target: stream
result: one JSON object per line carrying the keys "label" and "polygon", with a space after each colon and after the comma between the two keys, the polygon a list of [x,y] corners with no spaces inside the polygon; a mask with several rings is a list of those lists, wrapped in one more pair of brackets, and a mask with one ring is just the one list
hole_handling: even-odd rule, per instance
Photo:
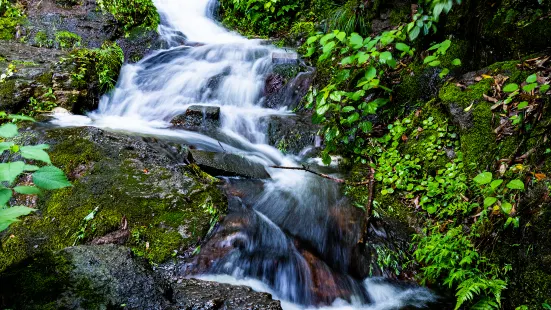
{"label": "stream", "polygon": [[[298,166],[306,160],[317,169],[338,176],[336,164],[329,167],[318,167],[319,160],[284,154],[267,143],[266,131],[260,119],[274,115],[285,117],[293,113],[284,108],[280,110],[265,108],[263,95],[266,79],[273,69],[272,54],[285,52],[258,40],[249,40],[220,26],[212,16],[217,4],[215,0],[154,0],[163,21],[158,31],[171,47],[153,53],[137,63],[124,65],[115,90],[102,98],[98,110],[85,116],[57,115],[54,123],[61,126],[90,126],[160,138],[185,144],[201,150],[236,154],[265,167],[271,179],[255,180],[233,177],[224,178],[227,191],[231,193],[228,214],[195,259],[181,264],[178,273],[213,281],[251,286],[255,290],[268,292],[281,301],[284,309],[388,309],[423,308],[437,299],[428,289],[391,282],[381,278],[358,279],[348,273],[360,226],[359,211],[350,206],[336,183],[305,172],[269,168],[273,166]],[[220,106],[221,127],[215,131],[191,131],[171,129],[171,119],[184,113],[191,105]]]}

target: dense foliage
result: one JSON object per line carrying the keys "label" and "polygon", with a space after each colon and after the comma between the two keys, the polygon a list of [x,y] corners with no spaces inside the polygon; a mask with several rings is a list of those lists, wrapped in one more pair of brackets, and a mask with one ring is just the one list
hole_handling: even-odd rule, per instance
{"label": "dense foliage", "polygon": [[155,30],[159,24],[160,18],[157,12],[156,8],[151,0],[97,0],[99,7],[104,11],[111,13],[123,27],[126,33],[136,27],[142,27],[151,30]]}

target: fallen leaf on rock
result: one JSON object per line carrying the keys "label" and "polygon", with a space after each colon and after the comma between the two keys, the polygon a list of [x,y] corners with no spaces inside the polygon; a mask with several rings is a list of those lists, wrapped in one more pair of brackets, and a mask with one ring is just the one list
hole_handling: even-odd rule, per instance
{"label": "fallen leaf on rock", "polygon": [[489,96],[485,94],[483,94],[484,99],[488,101],[488,102],[497,103],[499,100],[495,98]]}

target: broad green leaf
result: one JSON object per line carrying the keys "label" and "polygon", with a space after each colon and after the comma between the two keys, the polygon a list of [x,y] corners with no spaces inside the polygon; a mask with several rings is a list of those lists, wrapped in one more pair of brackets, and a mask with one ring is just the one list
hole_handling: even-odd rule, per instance
{"label": "broad green leaf", "polygon": [[410,41],[413,41],[419,36],[421,28],[416,26],[412,28],[412,29],[409,33],[409,37]]}
{"label": "broad green leaf", "polygon": [[40,169],[41,168],[35,165],[25,165],[24,167],[24,171],[31,172],[32,172],[36,171]]}
{"label": "broad green leaf", "polygon": [[523,90],[526,92],[531,92],[537,87],[537,83],[530,83],[532,84],[528,84],[524,86],[523,85]]}
{"label": "broad green leaf", "polygon": [[523,101],[519,103],[517,107],[517,109],[521,110],[522,109],[526,109],[524,108],[528,107],[529,103],[527,101]]}
{"label": "broad green leaf", "polygon": [[335,33],[331,33],[324,35],[320,40],[320,44],[323,45],[325,45],[327,41],[332,39],[336,36]]}
{"label": "broad green leaf", "polygon": [[51,165],[51,161],[49,155],[43,150],[44,146],[40,145],[37,146],[22,146],[20,149],[21,154],[24,158],[32,160],[36,160],[44,162]]}
{"label": "broad green leaf", "polygon": [[370,81],[374,79],[377,75],[377,69],[372,66],[366,71],[365,75],[365,79],[368,81]]}
{"label": "broad green leaf", "polygon": [[519,88],[518,84],[513,83],[509,83],[511,84],[506,85],[503,89],[504,92],[511,93],[519,89]]}
{"label": "broad green leaf", "polygon": [[341,32],[343,31],[339,32],[336,36],[336,37],[339,41],[344,42],[344,41],[346,38],[346,32]]}
{"label": "broad green leaf", "polygon": [[537,80],[537,75],[535,74],[531,74],[533,75],[528,76],[526,80],[527,83],[532,84],[530,83],[535,83]]}
{"label": "broad green leaf", "polygon": [[381,62],[386,63],[388,61],[392,59],[392,53],[388,51],[384,51],[386,52],[382,52],[379,56],[379,57],[381,61]]}
{"label": "broad green leaf", "polygon": [[540,88],[540,92],[543,93],[547,92],[551,86],[547,84],[543,85]]}
{"label": "broad green leaf", "polygon": [[70,182],[68,181],[66,176],[62,170],[56,167],[52,166],[45,166],[34,172],[32,176],[34,184],[39,187],[47,190],[51,190],[63,188],[72,186]]}
{"label": "broad green leaf", "polygon": [[351,106],[347,106],[343,108],[342,111],[343,112],[347,113],[350,112],[354,111],[355,109],[355,107]]}
{"label": "broad green leaf", "polygon": [[507,202],[502,202],[501,207],[501,208],[503,211],[505,213],[509,215],[511,213],[513,205]]}
{"label": "broad green leaf", "polygon": [[323,47],[323,53],[326,54],[330,53],[332,51],[336,44],[334,41],[331,41],[329,42],[325,45]]}
{"label": "broad green leaf", "polygon": [[0,127],[0,137],[7,138],[11,138],[15,137],[18,133],[18,130],[16,125],[12,123],[8,123],[1,126]]}
{"label": "broad green leaf", "polygon": [[438,60],[435,60],[431,62],[430,61],[429,66],[434,67],[438,66],[442,63]]}
{"label": "broad green leaf", "polygon": [[496,190],[504,181],[502,179],[499,179],[492,181],[490,185],[490,186],[492,190]]}
{"label": "broad green leaf", "polygon": [[354,62],[355,58],[356,57],[350,56],[343,58],[341,62],[341,65],[345,66],[346,65],[352,64]]}
{"label": "broad green leaf", "polygon": [[309,37],[306,42],[306,44],[310,45],[311,44],[315,42],[319,39],[319,36],[311,36],[313,37]]}
{"label": "broad green leaf", "polygon": [[25,164],[24,162],[20,161],[16,162],[4,163],[0,164],[0,181],[6,181],[11,184],[20,174],[24,172]]}
{"label": "broad green leaf", "polygon": [[36,187],[32,186],[18,186],[14,188],[14,191],[20,194],[31,195],[37,195],[42,193],[40,189]]}
{"label": "broad green leaf", "polygon": [[31,117],[23,115],[13,114],[11,114],[6,117],[9,119],[10,119],[18,121],[28,121],[35,122],[35,119]]}
{"label": "broad green leaf", "polygon": [[461,66],[461,64],[462,64],[460,59],[457,58],[455,59],[450,63],[454,66]]}
{"label": "broad green leaf", "polygon": [[4,186],[0,187],[0,207],[4,207],[8,203],[11,198],[13,194],[12,190],[4,187],[2,187]]}
{"label": "broad green leaf", "polygon": [[316,48],[314,47],[310,47],[309,49],[308,47],[307,53],[303,56],[305,57],[309,57],[313,55],[316,50]]}
{"label": "broad green leaf", "polygon": [[483,172],[476,176],[473,180],[474,181],[479,184],[482,185],[487,184],[491,182],[493,177],[491,172]]}
{"label": "broad green leaf", "polygon": [[348,123],[352,124],[353,123],[359,120],[360,116],[358,112],[354,113],[347,118]]}
{"label": "broad green leaf", "polygon": [[368,53],[362,52],[360,52],[357,54],[358,64],[361,65],[365,63],[369,60],[370,56]]}
{"label": "broad green leaf", "polygon": [[487,197],[486,199],[485,197],[484,203],[484,207],[489,207],[493,205],[497,202],[497,198],[495,197]]}
{"label": "broad green leaf", "polygon": [[367,133],[371,131],[372,129],[372,123],[367,121],[365,122],[361,122],[359,125],[360,129],[365,133]]}
{"label": "broad green leaf", "polygon": [[442,78],[443,78],[449,74],[449,69],[447,68],[443,68],[441,72],[439,73],[439,77]]}
{"label": "broad green leaf", "polygon": [[14,144],[13,142],[3,142],[1,143],[0,144],[0,154],[7,150],[10,150]]}
{"label": "broad green leaf", "polygon": [[396,49],[400,51],[407,52],[410,50],[410,47],[407,45],[403,43],[397,43],[396,45]]}
{"label": "broad green leaf", "polygon": [[362,36],[361,36],[357,33],[352,33],[349,38],[349,42],[351,46],[355,49],[360,49],[362,46],[363,48],[363,42],[364,40]]}
{"label": "broad green leaf", "polygon": [[428,56],[423,60],[424,64],[426,64],[433,61],[437,59],[437,57],[433,55],[429,56]]}
{"label": "broad green leaf", "polygon": [[9,225],[13,223],[18,221],[18,217],[29,214],[35,210],[27,207],[21,206],[16,206],[7,208],[3,209],[0,209],[0,232],[8,228]]}
{"label": "broad green leaf", "polygon": [[516,179],[511,181],[507,184],[507,187],[510,189],[519,190],[523,190],[525,189],[525,185],[524,184],[521,180]]}

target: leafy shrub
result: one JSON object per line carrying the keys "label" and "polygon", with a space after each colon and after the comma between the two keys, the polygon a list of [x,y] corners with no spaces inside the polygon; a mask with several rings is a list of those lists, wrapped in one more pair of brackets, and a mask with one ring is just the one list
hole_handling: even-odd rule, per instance
{"label": "leafy shrub", "polygon": [[86,84],[87,77],[96,77],[101,91],[107,92],[115,86],[121,67],[124,61],[124,54],[121,48],[115,43],[104,43],[100,49],[78,49],[71,54],[71,58],[77,63],[77,70],[73,74],[72,78],[79,83]]}
{"label": "leafy shrub", "polygon": [[[60,31],[55,34],[55,42],[58,47],[62,49],[67,48],[75,48],[80,46],[81,44],[81,40],[82,40],[80,36],[74,33],[67,31]],[[36,36],[35,39],[36,41]]]}
{"label": "leafy shrub", "polygon": [[133,28],[138,27],[142,27],[149,30],[155,30],[160,22],[160,18],[156,8],[151,0],[97,0],[97,3],[103,12],[110,12],[123,27],[124,31],[128,33]]}

